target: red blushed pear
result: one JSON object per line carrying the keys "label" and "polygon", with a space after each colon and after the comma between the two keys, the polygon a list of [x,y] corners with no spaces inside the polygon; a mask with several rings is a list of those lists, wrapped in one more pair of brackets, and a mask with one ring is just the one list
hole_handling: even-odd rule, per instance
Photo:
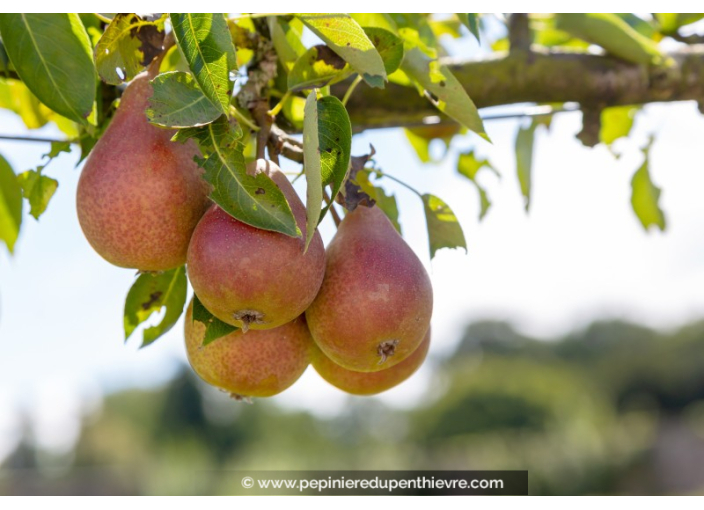
{"label": "red blushed pear", "polygon": [[335,363],[352,371],[371,372],[387,369],[401,362],[413,353],[422,342],[429,328],[432,313],[433,297],[431,282],[422,263],[401,237],[383,212],[377,207],[360,206],[345,216],[327,250],[325,278],[316,299],[306,311],[308,325],[314,340],[323,353]]}
{"label": "red blushed pear", "polygon": [[193,233],[188,252],[188,275],[195,292],[204,306],[221,321],[247,330],[275,328],[293,320],[304,312],[316,296],[323,279],[325,268],[325,250],[320,236],[317,230],[305,254],[305,207],[286,177],[275,164],[264,160],[258,160],[249,165],[248,172],[266,172],[280,189],[288,201],[297,223],[304,234],[299,238],[253,227],[232,217],[215,204],[207,211]]}
{"label": "red blushed pear", "polygon": [[207,183],[201,178],[202,172],[193,159],[199,152],[193,140],[183,144],[171,142],[174,131],[156,127],[148,123],[144,112],[153,90],[148,80],[152,77],[145,72],[135,77],[125,90],[114,118],[90,154],[82,171],[77,190],[77,214],[82,229],[91,246],[107,261],[117,266],[148,271],[168,270],[184,264],[191,234],[210,203]]}
{"label": "red blushed pear", "polygon": [[321,377],[334,386],[348,393],[361,396],[374,395],[380,393],[398,385],[415,373],[425,360],[430,346],[430,329],[418,348],[401,362],[389,368],[374,372],[358,372],[346,369],[335,363],[316,347],[311,354],[312,365]]}
{"label": "red blushed pear", "polygon": [[206,382],[230,393],[234,398],[245,399],[252,397],[269,397],[284,391],[298,380],[309,364],[312,341],[303,316],[275,329],[252,331],[246,334],[239,330],[230,333],[204,346],[205,325],[198,321],[193,321],[193,301],[187,309],[185,320],[185,335],[187,354],[190,363],[195,372]]}

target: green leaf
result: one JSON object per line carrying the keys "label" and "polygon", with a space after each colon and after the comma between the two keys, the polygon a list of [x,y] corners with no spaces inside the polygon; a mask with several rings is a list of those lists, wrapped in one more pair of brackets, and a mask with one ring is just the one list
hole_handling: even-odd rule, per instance
{"label": "green leaf", "polygon": [[404,47],[403,40],[392,32],[382,28],[364,26],[363,29],[376,48],[383,61],[387,76],[396,71],[400,67],[404,54]]}
{"label": "green leaf", "polygon": [[463,248],[467,253],[466,241],[461,227],[455,215],[448,205],[436,196],[429,194],[422,195],[429,239],[430,255],[432,259],[437,251],[442,248]]}
{"label": "green leaf", "polygon": [[341,81],[350,75],[351,71],[349,65],[340,57],[325,45],[318,45],[309,49],[295,62],[288,75],[287,83],[288,89],[294,92],[300,91],[306,89],[317,88]]}
{"label": "green leaf", "polygon": [[192,315],[193,321],[197,321],[203,323],[205,326],[205,333],[202,345],[205,346],[214,341],[240,328],[225,323],[214,316],[208,311],[195,294],[194,293],[193,302],[193,313]]}
{"label": "green leaf", "polygon": [[586,41],[599,45],[609,53],[630,62],[646,65],[653,63],[658,64],[664,59],[657,44],[652,40],[640,34],[625,21],[615,14],[611,13],[559,13],[555,15],[556,27]]}
{"label": "green leaf", "polygon": [[160,324],[144,329],[142,347],[149,345],[171,329],[181,315],[186,300],[187,288],[185,265],[178,268],[156,274],[146,273],[140,275],[130,289],[125,302],[124,313],[125,342],[129,338],[138,326],[146,321],[155,312],[159,312],[164,306],[166,310]]}
{"label": "green leaf", "polygon": [[479,219],[482,220],[490,208],[491,204],[485,189],[480,185],[476,179],[478,172],[483,168],[487,168],[500,177],[498,172],[487,159],[480,159],[475,155],[473,149],[467,153],[460,154],[458,161],[457,168],[458,172],[472,182],[478,190],[480,197],[480,212]]}
{"label": "green leaf", "polygon": [[307,232],[305,248],[307,250],[309,244],[313,237],[319,221],[323,200],[323,186],[321,156],[319,137],[319,114],[317,104],[316,90],[312,90],[307,97],[304,109],[303,143],[304,167],[307,183],[306,202],[306,222]]}
{"label": "green leaf", "polygon": [[485,139],[489,140],[476,107],[458,80],[445,65],[439,65],[434,69],[443,77],[439,81],[432,76],[431,69],[433,60],[416,47],[406,50],[401,69],[418,83],[420,87],[426,90],[432,103],[441,111]]}
{"label": "green leaf", "polygon": [[607,145],[611,145],[616,140],[622,137],[627,137],[633,125],[635,116],[639,108],[632,106],[606,107],[601,113],[601,119],[600,138],[601,142]]}
{"label": "green leaf", "polygon": [[176,40],[188,63],[190,68],[206,97],[224,113],[228,113],[232,89],[232,83],[229,78],[231,72],[237,70],[236,53],[224,15],[220,13],[181,13],[171,13],[170,16]]}
{"label": "green leaf", "polygon": [[58,188],[58,181],[54,179],[40,174],[45,166],[40,166],[35,170],[29,170],[20,174],[17,178],[22,190],[23,195],[30,202],[30,213],[35,219],[39,219],[39,216],[45,212],[49,202]]}
{"label": "green leaf", "polygon": [[0,238],[6,245],[11,255],[14,250],[14,246],[19,234],[20,227],[22,222],[22,211],[23,207],[22,196],[22,191],[16,176],[9,163],[0,155]]}
{"label": "green leaf", "polygon": [[77,14],[0,14],[0,33],[7,52],[20,78],[40,101],[59,114],[78,122],[85,122],[93,111],[96,94],[96,73],[93,62],[90,42],[86,31]]}
{"label": "green leaf", "polygon": [[303,30],[303,26],[300,20],[295,18],[288,21],[281,17],[277,16],[269,16],[267,20],[275,50],[279,59],[288,72],[300,56],[306,52],[306,48],[301,41]]}
{"label": "green leaf", "polygon": [[418,135],[411,130],[404,127],[404,132],[409,142],[422,163],[429,163],[431,159],[429,148],[432,140]]}
{"label": "green leaf", "polygon": [[[239,141],[241,133],[232,128],[224,115],[216,121],[201,128],[193,128],[189,131],[196,138],[203,153],[208,155],[197,162],[205,169],[204,179],[214,187],[209,197],[229,214],[240,221],[257,228],[278,232],[295,238],[301,235],[290,207],[284,195],[270,177],[264,173],[252,175],[247,172],[243,151],[245,146]],[[175,136],[177,141],[184,141],[185,135]]]}
{"label": "green leaf", "polygon": [[50,151],[42,156],[46,158],[53,159],[57,157],[62,153],[71,153],[71,143],[67,141],[53,141],[50,145]]}
{"label": "green leaf", "polygon": [[[314,234],[318,224],[324,217],[331,205],[321,209],[323,188],[328,185],[332,187],[331,200],[334,201],[345,179],[350,164],[352,131],[349,117],[340,100],[333,96],[327,96],[317,99],[313,90],[307,99],[304,111],[303,146],[308,193],[307,208],[307,246]],[[313,187],[319,188],[319,192],[310,189]]]}
{"label": "green leaf", "polygon": [[105,30],[94,50],[94,56],[97,70],[101,79],[107,83],[115,85],[132,79],[162,51],[164,35],[164,17],[152,22],[144,20],[136,14],[117,13]]}
{"label": "green leaf", "polygon": [[383,29],[397,35],[398,27],[394,19],[389,14],[383,13],[349,13],[352,18],[361,26],[364,28],[378,28]]}
{"label": "green leaf", "polygon": [[655,226],[664,232],[666,226],[666,220],[664,214],[659,205],[659,201],[661,189],[654,185],[649,174],[649,153],[653,140],[651,139],[648,145],[643,149],[644,161],[640,168],[635,173],[631,182],[632,191],[631,202],[634,211],[644,229],[648,230],[651,226]]}
{"label": "green leaf", "polygon": [[220,108],[213,104],[204,94],[191,74],[178,71],[173,71],[160,74],[150,81],[153,87],[153,94],[149,99],[149,106],[145,111],[149,121],[153,124],[165,127],[178,128],[201,126],[212,122],[222,115]]}
{"label": "green leaf", "polygon": [[315,14],[298,14],[297,17],[332,49],[336,53],[341,57],[373,87],[383,88],[387,76],[382,58],[359,24],[347,14],[337,13],[317,13]]}
{"label": "green leaf", "polygon": [[466,13],[458,13],[457,15],[460,20],[469,30],[479,43],[480,41],[481,43],[480,36],[478,20],[478,14],[474,13],[464,14]]}
{"label": "green leaf", "polygon": [[538,125],[534,122],[527,128],[521,127],[518,131],[515,144],[516,164],[516,169],[522,195],[523,195],[525,204],[525,210],[528,211],[530,206],[531,184],[531,179],[533,159],[533,151],[535,130]]}

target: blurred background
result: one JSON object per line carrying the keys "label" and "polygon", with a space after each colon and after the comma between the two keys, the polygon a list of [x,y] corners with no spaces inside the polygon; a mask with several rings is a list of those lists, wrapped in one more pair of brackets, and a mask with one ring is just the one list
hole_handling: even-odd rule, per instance
{"label": "blurred background", "polygon": [[[404,237],[426,265],[434,284],[435,302],[429,360],[410,380],[378,397],[349,397],[326,383],[310,368],[293,387],[273,399],[258,399],[251,405],[234,401],[198,380],[186,363],[182,321],[155,344],[140,350],[138,337],[124,344],[122,310],[135,272],[111,266],[94,253],[80,231],[75,209],[78,151],[59,156],[44,172],[61,183],[46,212],[38,222],[26,214],[14,257],[0,250],[0,494],[228,494],[239,481],[230,472],[245,469],[528,469],[532,494],[703,494],[704,488],[704,213],[701,142],[704,138],[704,119],[693,102],[648,106],[638,112],[631,135],[608,147],[585,148],[575,137],[581,128],[581,113],[557,113],[549,128],[536,131],[531,209],[526,214],[515,171],[514,142],[520,118],[486,122],[492,145],[471,136],[456,138],[448,149],[440,139],[430,143],[430,163],[422,163],[402,130],[380,130],[355,136],[352,154],[363,154],[374,144],[378,168],[448,202],[463,225],[469,252],[442,250],[430,261],[422,204],[414,194],[390,181],[377,182],[397,197]],[[660,203],[668,220],[666,232],[645,232],[630,207],[631,178],[643,161],[643,148],[652,134],[655,138],[649,157],[651,178],[663,191]],[[470,149],[491,161],[502,177],[484,171],[479,177],[493,204],[487,215],[479,222],[480,200],[475,188],[455,171],[459,154]],[[0,141],[0,152],[18,173],[40,164],[49,144]],[[30,133],[17,115],[1,111],[0,134],[60,137],[52,125]],[[321,229],[326,244],[334,234],[334,224],[327,218]],[[465,41],[457,56],[472,56],[477,49]],[[518,106],[482,111],[486,114],[523,111]]]}

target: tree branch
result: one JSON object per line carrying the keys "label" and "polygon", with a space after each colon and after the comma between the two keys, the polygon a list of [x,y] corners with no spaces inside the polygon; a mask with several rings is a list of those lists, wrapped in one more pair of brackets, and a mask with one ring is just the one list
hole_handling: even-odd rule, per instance
{"label": "tree branch", "polygon": [[[582,53],[552,52],[535,48],[530,52],[501,53],[480,61],[443,60],[450,68],[478,107],[485,107],[529,102],[534,103],[553,103],[576,102],[585,107],[597,108],[620,105],[642,104],[654,102],[692,100],[704,101],[704,45],[695,45],[670,54],[672,65],[668,67],[650,67],[631,64],[613,57]],[[405,126],[421,123],[425,117],[442,115],[413,88],[388,83],[384,90],[362,86],[348,99],[347,108],[355,131],[378,128]],[[349,85],[349,80],[331,86],[334,95],[343,97]]]}

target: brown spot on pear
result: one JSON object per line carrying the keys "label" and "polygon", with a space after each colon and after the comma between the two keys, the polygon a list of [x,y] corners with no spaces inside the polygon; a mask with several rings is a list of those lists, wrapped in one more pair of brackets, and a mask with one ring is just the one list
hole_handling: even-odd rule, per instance
{"label": "brown spot on pear", "polygon": [[188,251],[188,275],[195,292],[205,307],[223,322],[250,330],[274,328],[291,321],[303,313],[316,296],[323,279],[325,268],[325,252],[321,237],[317,230],[305,254],[305,208],[289,181],[274,163],[259,160],[249,165],[248,172],[259,171],[266,172],[287,198],[297,223],[303,232],[302,239],[253,227],[234,218],[215,204],[208,210],[194,231]]}
{"label": "brown spot on pear", "polygon": [[174,130],[162,129],[149,124],[144,112],[153,90],[149,82],[150,77],[146,72],[135,77],[125,90],[114,118],[88,157],[79,180],[77,194],[77,211],[79,222],[89,243],[105,260],[117,266],[148,271],[168,270],[184,264],[191,233],[209,205],[207,184],[201,177],[202,171],[192,159],[199,153],[193,141],[181,144],[170,141]]}
{"label": "brown spot on pear", "polygon": [[245,334],[238,330],[221,337],[206,345],[202,345],[205,332],[205,324],[192,320],[193,303],[191,302],[187,310],[185,321],[185,338],[188,359],[194,371],[205,381],[241,399],[252,397],[268,397],[278,394],[293,385],[301,376],[309,364],[312,341],[303,316],[275,329],[259,331],[251,331]]}
{"label": "brown spot on pear", "polygon": [[320,376],[334,386],[348,393],[356,395],[375,395],[396,386],[409,378],[423,363],[428,353],[430,342],[430,329],[417,349],[401,362],[391,367],[375,372],[358,372],[346,369],[335,363],[318,348],[314,347],[311,356],[313,366]]}
{"label": "brown spot on pear", "polygon": [[327,250],[325,279],[316,298],[306,312],[309,329],[318,347],[334,362],[347,369],[362,372],[374,372],[389,368],[401,362],[417,349],[428,330],[432,313],[433,297],[431,282],[422,263],[397,232],[383,212],[377,207],[360,206],[345,216]]}

